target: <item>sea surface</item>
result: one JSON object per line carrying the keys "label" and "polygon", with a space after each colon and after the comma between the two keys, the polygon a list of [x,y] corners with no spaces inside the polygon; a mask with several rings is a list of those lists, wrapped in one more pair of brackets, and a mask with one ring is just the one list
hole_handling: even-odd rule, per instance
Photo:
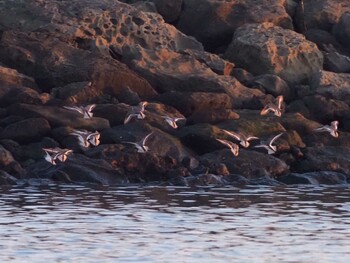
{"label": "sea surface", "polygon": [[350,185],[334,186],[292,186],[288,187],[246,186],[242,188],[230,187],[203,187],[191,188],[187,187],[159,186],[101,187],[94,186],[51,184],[43,186],[35,184],[0,188],[0,262],[192,262],[343,262],[350,263]]}

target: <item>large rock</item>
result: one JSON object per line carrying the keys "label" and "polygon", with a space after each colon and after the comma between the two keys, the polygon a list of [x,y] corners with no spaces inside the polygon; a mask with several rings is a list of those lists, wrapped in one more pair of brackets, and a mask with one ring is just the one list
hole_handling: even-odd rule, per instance
{"label": "large rock", "polygon": [[306,29],[310,29],[315,28],[330,31],[333,25],[335,25],[343,14],[350,11],[350,2],[347,0],[336,0],[338,1],[330,0],[317,0],[313,1],[299,1],[299,5],[296,12],[295,18],[296,24],[299,30],[303,32]]}
{"label": "large rock", "polygon": [[314,93],[322,95],[328,98],[332,98],[338,100],[345,101],[350,106],[350,92],[349,88],[350,84],[350,73],[335,73],[327,71],[320,71],[314,74],[313,74],[311,82],[311,87]]}
{"label": "large rock", "polygon": [[122,185],[129,182],[126,177],[104,160],[90,158],[80,154],[72,153],[64,163],[59,163],[55,166],[53,166],[44,160],[42,160],[27,167],[28,177],[43,178],[72,183],[95,183],[105,185]]}
{"label": "large rock", "polygon": [[155,96],[156,92],[150,86],[148,82],[131,71],[123,64],[109,57],[103,56],[98,53],[74,47],[53,37],[48,37],[43,33],[28,33],[9,31],[2,33],[2,38],[0,44],[0,61],[9,66],[15,68],[19,71],[33,77],[42,91],[49,91],[54,87],[61,87],[73,82],[92,81],[91,89],[96,89],[95,94],[102,90],[112,95],[116,96],[120,95],[126,84],[143,98],[149,98]]}
{"label": "large rock", "polygon": [[231,98],[228,94],[224,93],[197,92],[169,92],[163,94],[158,97],[158,100],[164,103],[172,106],[179,110],[183,115],[188,116],[197,111],[210,110],[227,109],[231,109],[233,102]]}
{"label": "large rock", "polygon": [[246,1],[238,1],[240,0],[228,1],[198,0],[184,0],[184,8],[179,19],[177,26],[182,32],[195,37],[205,45],[207,49],[212,50],[218,47],[228,44],[235,30],[240,26],[247,23],[260,23],[269,21],[276,25],[291,29],[293,28],[291,19],[285,9],[285,0],[274,1],[270,0]]}
{"label": "large rock", "polygon": [[74,128],[80,129],[95,130],[102,130],[110,127],[108,120],[99,117],[95,117],[88,119],[84,119],[83,116],[75,111],[69,110],[62,107],[54,106],[31,105],[27,104],[15,104],[17,105],[12,105],[9,109],[10,114],[15,115],[23,116],[29,118],[41,117],[45,119],[49,122],[52,127],[67,126]]}
{"label": "large rock", "polygon": [[333,171],[343,173],[349,175],[350,173],[350,165],[349,161],[350,155],[350,148],[348,147],[336,146],[338,147],[332,146],[317,146],[313,147],[307,147],[304,153],[304,158],[297,164],[296,171],[299,173],[319,171]]}
{"label": "large rock", "polygon": [[25,171],[17,161],[16,161],[11,153],[1,145],[0,146],[0,170],[4,170],[5,172],[9,173],[14,176],[16,176],[16,178],[21,177],[25,175]]}
{"label": "large rock", "polygon": [[346,46],[348,47],[348,51],[350,51],[349,49],[350,43],[350,2],[348,8],[348,13],[344,13],[341,17],[338,23],[334,26],[333,30],[334,34],[338,40],[340,42]]}
{"label": "large rock", "polygon": [[281,160],[273,156],[259,152],[242,149],[240,149],[240,154],[236,157],[233,156],[231,150],[223,150],[205,154],[200,157],[201,162],[209,165],[217,163],[224,163],[227,167],[230,173],[235,174],[239,174],[244,176],[248,178],[258,178],[267,175],[273,177],[277,177],[287,173],[289,168],[287,164]]}
{"label": "large rock", "polygon": [[306,184],[321,185],[319,184],[327,185],[342,184],[346,184],[348,179],[350,177],[344,174],[336,172],[330,171],[317,171],[319,172],[299,173],[292,173],[285,176],[282,176],[278,178],[278,180],[284,183],[289,184]]}
{"label": "large rock", "polygon": [[314,119],[320,122],[330,122],[334,120],[341,120],[344,116],[349,114],[350,112],[349,106],[344,102],[340,100],[335,100],[325,96],[317,95],[312,96],[308,96],[303,99],[304,103],[312,114]]}
{"label": "large rock", "polygon": [[276,26],[271,23],[265,23],[261,24],[247,24],[241,27],[236,30],[232,41],[224,56],[240,67],[246,68],[254,74],[276,74],[286,81],[293,84],[300,83],[311,78],[311,75],[321,69],[323,64],[323,56],[314,43],[306,40],[304,36],[293,31]]}
{"label": "large rock", "polygon": [[13,103],[27,103],[40,104],[43,102],[38,91],[37,86],[33,78],[20,73],[17,70],[5,67],[0,65],[0,87],[1,85],[0,94],[0,101],[1,105],[5,106],[9,105]]}
{"label": "large rock", "polygon": [[9,125],[1,132],[0,137],[2,139],[12,139],[19,142],[30,142],[40,140],[44,136],[48,134],[51,128],[47,120],[42,118],[29,118]]}

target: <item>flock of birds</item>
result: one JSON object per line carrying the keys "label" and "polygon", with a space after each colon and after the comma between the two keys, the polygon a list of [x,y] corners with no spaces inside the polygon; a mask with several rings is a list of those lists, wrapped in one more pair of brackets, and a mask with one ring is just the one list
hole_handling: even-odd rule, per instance
{"label": "flock of birds", "polygon": [[[91,145],[97,147],[100,143],[100,134],[98,131],[92,132],[85,130],[74,130],[69,134],[77,137],[80,146],[86,149]],[[66,161],[69,155],[73,153],[73,150],[54,147],[56,148],[43,148],[45,155],[45,160],[53,165],[57,165],[56,161],[58,160],[62,162]],[[283,96],[278,96],[274,101],[269,103],[261,110],[260,115],[265,115],[271,113],[278,117],[282,117]],[[135,106],[131,106],[130,110],[128,111],[124,120],[124,124],[128,123],[132,118],[143,119],[146,117],[145,112],[145,108],[148,104],[148,102],[144,101]],[[251,140],[257,140],[260,138],[250,135],[248,136],[242,133],[237,133],[232,131],[222,130],[228,135],[238,142],[243,148],[248,148]],[[64,106],[65,109],[76,111],[82,115],[84,119],[89,119],[93,117],[93,113],[92,112],[96,106],[95,104],[84,106]],[[264,148],[268,154],[274,154],[277,150],[277,146],[273,143],[285,133],[282,132],[267,141],[262,141],[261,144],[253,146],[256,148]],[[138,153],[146,153],[150,148],[145,144],[153,132],[151,132],[138,142],[123,141],[123,143],[134,145]],[[336,138],[339,136],[338,129],[338,121],[332,121],[331,125],[327,125],[314,129],[315,132],[328,132],[332,136]],[[231,141],[216,138],[216,140],[229,148],[234,156],[238,156],[239,152],[239,145]],[[185,120],[185,118],[178,117],[162,116],[167,123],[174,129],[178,128],[177,122],[181,120]]]}

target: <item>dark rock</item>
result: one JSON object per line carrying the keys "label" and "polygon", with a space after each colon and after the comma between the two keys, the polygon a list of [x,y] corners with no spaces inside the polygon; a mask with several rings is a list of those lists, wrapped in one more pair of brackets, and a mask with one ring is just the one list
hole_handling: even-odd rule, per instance
{"label": "dark rock", "polygon": [[270,74],[264,74],[255,77],[250,80],[253,86],[258,86],[264,89],[265,93],[267,93],[271,94],[276,97],[282,94],[285,100],[289,100],[292,98],[293,94],[290,88],[286,82],[281,78],[276,75]]}
{"label": "dark rock", "polygon": [[[42,91],[49,91],[54,87],[62,87],[71,83],[77,82],[92,81],[93,85],[89,91],[89,95],[94,94],[98,94],[102,90],[114,96],[118,96],[126,85],[139,94],[143,98],[155,97],[156,93],[146,81],[131,71],[123,64],[111,58],[85,50],[73,47],[66,43],[60,41],[56,38],[46,38],[45,34],[38,33],[34,36],[24,33],[6,31],[2,36],[2,40],[0,44],[0,60],[9,66],[15,67],[20,71],[34,78]],[[37,59],[33,59],[30,57],[36,57]],[[55,55],[60,53],[60,56]]]}
{"label": "dark rock", "polygon": [[313,28],[308,30],[304,33],[306,38],[310,41],[316,44],[319,49],[323,51],[328,51],[328,47],[331,46],[336,49],[341,49],[341,45],[338,43],[336,39],[330,32],[323,30],[315,28]]}
{"label": "dark rock", "polygon": [[45,119],[49,122],[52,127],[69,126],[72,128],[92,130],[102,130],[110,127],[108,120],[99,117],[95,117],[88,119],[84,119],[82,115],[75,111],[69,110],[62,107],[52,106],[31,105],[27,104],[18,104],[12,105],[9,109],[9,113],[13,115],[18,115],[23,116],[29,118],[35,118],[40,117]]}
{"label": "dark rock", "polygon": [[279,177],[278,180],[284,183],[289,184],[311,184],[316,185],[323,184],[327,185],[342,184],[346,184],[348,176],[341,173],[330,171],[319,171],[317,172],[302,173],[300,174],[296,173],[292,173],[284,176]]}
{"label": "dark rock", "polygon": [[[183,146],[180,141],[176,138],[156,128],[149,125],[142,121],[138,122],[130,123],[122,126],[118,126],[108,129],[104,130],[101,134],[101,139],[103,143],[113,143],[120,144],[126,141],[135,142],[139,141],[152,131],[155,136],[151,136],[147,141],[147,145],[149,149],[150,154],[159,157],[170,157],[174,158],[178,161],[181,162],[183,158],[188,157],[194,157],[190,150]],[[127,149],[132,153],[136,152],[135,146],[124,144]]]}
{"label": "dark rock", "polygon": [[321,126],[320,124],[315,121],[305,118],[302,114],[298,113],[289,113],[282,115],[280,121],[284,128],[288,130],[293,130],[297,131],[297,133],[303,137],[303,136],[314,132],[314,128],[315,129]]}
{"label": "dark rock", "polygon": [[101,104],[97,105],[93,112],[94,116],[108,120],[110,124],[110,126],[122,125],[126,116],[127,113],[130,108],[130,106],[126,104],[122,103],[117,103],[119,104]]}
{"label": "dark rock", "polygon": [[348,88],[350,84],[350,73],[336,73],[325,71],[319,71],[313,75],[310,83],[312,89],[314,93],[322,95],[328,98],[330,98],[343,101],[350,105],[350,92]]}
{"label": "dark rock", "polygon": [[14,176],[15,174],[17,179],[18,178],[25,176],[25,171],[18,162],[14,159],[12,154],[1,145],[0,146],[0,170],[3,170],[8,173]]}
{"label": "dark rock", "polygon": [[340,54],[337,52],[329,52],[331,53],[326,53],[325,58],[324,64],[324,68],[325,70],[337,73],[350,73],[350,57]]}
{"label": "dark rock", "polygon": [[95,159],[89,158],[83,155],[79,154],[73,154],[63,163],[53,166],[44,160],[27,167],[28,174],[32,177],[45,178],[49,178],[67,182],[83,182],[96,183],[104,185],[119,185],[128,183],[128,180],[117,170],[116,170],[109,164],[105,160]]}
{"label": "dark rock", "polygon": [[206,0],[184,0],[184,8],[179,19],[177,26],[180,30],[186,34],[193,36],[204,44],[208,50],[213,50],[218,47],[223,45],[227,45],[236,29],[241,26],[248,23],[260,23],[269,21],[276,25],[286,28],[292,29],[292,22],[285,9],[285,1],[272,1],[268,0],[248,1],[243,2],[239,1],[219,1],[221,2]]}
{"label": "dark rock", "polygon": [[198,92],[188,93],[190,92],[169,92],[162,94],[157,99],[165,104],[170,105],[180,111],[183,115],[188,116],[197,111],[209,110],[226,109],[232,109],[232,100],[228,94],[222,93]]}
{"label": "dark rock", "polygon": [[306,29],[310,29],[315,28],[330,31],[333,25],[337,23],[343,14],[350,11],[350,3],[346,0],[340,0],[336,1],[330,0],[320,0],[316,1],[299,1],[299,5],[295,17],[295,19],[298,29],[303,32]]}
{"label": "dark rock", "polygon": [[[279,159],[270,155],[261,153],[259,152],[242,149],[240,149],[239,155],[236,157],[233,156],[231,151],[227,149],[205,154],[201,156],[200,161],[206,163],[224,163],[230,173],[235,174],[239,174],[244,176],[249,179],[255,179],[260,177],[263,175],[267,175],[271,177],[277,177],[284,174],[288,171],[288,167],[286,163]],[[266,174],[261,174],[262,168]]]}
{"label": "dark rock", "polygon": [[201,174],[203,175],[191,176],[185,178],[186,185],[191,186],[220,186],[227,185],[227,181],[225,181],[223,176],[214,174]]}
{"label": "dark rock", "polygon": [[0,170],[0,186],[13,185],[17,184],[17,178],[16,178],[12,176],[6,172],[2,170]]}
{"label": "dark rock", "polygon": [[289,83],[294,84],[301,83],[309,79],[313,73],[321,69],[323,64],[323,56],[314,43],[306,40],[304,36],[293,31],[275,26],[271,23],[265,23],[261,24],[248,24],[242,26],[236,30],[232,41],[225,53],[225,58],[235,63],[238,67],[242,67],[249,70],[252,74],[276,74]]}
{"label": "dark rock", "polygon": [[48,134],[51,128],[47,120],[40,118],[29,118],[9,125],[5,127],[5,129],[1,132],[0,137],[2,139],[12,139],[19,142],[24,142],[37,141]]}
{"label": "dark rock", "polygon": [[317,95],[305,97],[303,100],[311,113],[314,119],[320,122],[330,122],[334,120],[339,120],[349,112],[349,106],[344,102],[340,100],[336,100],[326,97],[326,93],[324,96]]}
{"label": "dark rock", "polygon": [[350,174],[350,165],[349,161],[350,155],[350,148],[341,146],[325,146],[323,147],[317,146],[313,147],[307,147],[304,153],[304,159],[299,162],[296,168],[296,172],[300,173],[320,171],[331,171],[338,172],[346,174]]}
{"label": "dark rock", "polygon": [[[350,3],[347,3],[347,6],[345,10],[343,8],[341,11],[342,14],[339,20],[335,25],[333,28],[333,32],[339,42],[340,42],[345,46],[349,48],[350,45]],[[347,12],[345,11],[346,9],[347,11]],[[350,51],[349,49],[347,50]]]}
{"label": "dark rock", "polygon": [[181,11],[182,3],[183,5],[183,0],[174,0],[170,1],[166,0],[152,0],[155,4],[158,11],[163,17],[165,21],[165,22],[170,23],[174,22],[179,18]]}
{"label": "dark rock", "polygon": [[187,124],[205,123],[214,124],[222,122],[226,120],[231,120],[238,119],[241,117],[236,112],[230,109],[218,109],[214,110],[203,110],[194,112],[187,120]]}

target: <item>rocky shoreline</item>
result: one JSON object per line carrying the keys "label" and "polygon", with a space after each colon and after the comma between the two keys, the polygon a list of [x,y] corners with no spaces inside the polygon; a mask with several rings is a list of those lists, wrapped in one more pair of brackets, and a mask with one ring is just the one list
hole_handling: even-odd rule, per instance
{"label": "rocky shoreline", "polygon": [[[350,182],[350,5],[348,0],[331,1],[265,0],[251,1],[177,0],[127,1],[105,0],[20,0],[0,2],[0,185],[23,183],[31,179],[111,185],[154,182],[179,185],[240,184],[344,184]],[[74,152],[64,161],[53,165],[45,160],[43,148],[70,148]],[[83,147],[72,133],[76,129],[99,132],[101,141],[97,146]],[[261,116],[260,111],[279,96],[283,96],[280,118],[271,113]],[[277,151],[269,155],[265,149],[253,147],[280,133],[284,133],[275,143]],[[143,118],[136,117],[124,123],[130,109],[143,101],[147,102]],[[259,137],[246,148],[224,131]],[[63,107],[84,106],[96,103],[92,118],[85,118],[77,112]],[[314,132],[318,128],[335,121],[339,122],[339,135],[336,139],[327,132]],[[147,143],[148,150],[142,154],[126,142],[137,142],[151,133]],[[239,153],[236,157],[219,139],[239,144]],[[183,118],[177,122],[178,128],[172,128],[163,116]]]}

